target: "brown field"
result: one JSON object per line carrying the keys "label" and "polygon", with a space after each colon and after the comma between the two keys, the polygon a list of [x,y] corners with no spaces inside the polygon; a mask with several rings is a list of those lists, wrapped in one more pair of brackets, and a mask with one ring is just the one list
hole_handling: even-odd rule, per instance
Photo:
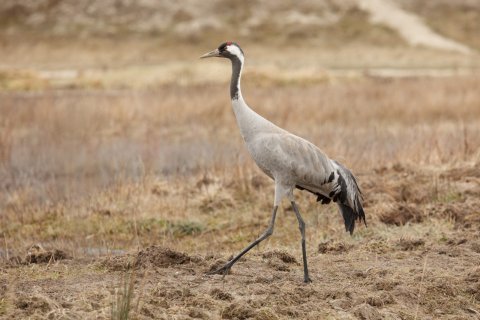
{"label": "brown field", "polygon": [[[276,123],[315,142],[331,156],[348,164],[357,175],[366,199],[368,229],[360,225],[352,238],[345,233],[336,207],[316,204],[313,197],[299,192],[297,196],[307,224],[307,241],[313,285],[302,284],[299,234],[293,213],[285,202],[273,236],[234,267],[231,276],[203,276],[214,265],[225,260],[262,232],[268,221],[273,194],[272,183],[262,175],[249,158],[236,128],[225,84],[179,86],[172,84],[144,90],[83,90],[2,93],[1,166],[2,192],[2,257],[0,313],[9,318],[108,318],[125,285],[133,291],[131,316],[135,318],[252,318],[265,319],[290,318],[428,319],[477,319],[479,307],[479,279],[480,131],[479,77],[385,79],[369,78],[316,83],[249,85],[246,73],[245,96],[255,109]],[[29,246],[40,243],[43,248]]]}
{"label": "brown field", "polygon": [[[249,5],[235,7],[236,1],[187,1],[185,6],[165,1],[117,2],[5,0],[0,7],[0,319],[266,319],[480,319],[480,69],[477,4],[469,0],[455,2],[441,1],[394,0],[399,6],[420,16],[435,32],[470,46],[472,53],[466,54],[410,46],[392,29],[372,22],[356,1],[300,1],[294,9],[288,1],[274,2],[248,1]],[[273,236],[242,258],[226,277],[205,275],[260,235],[268,224],[273,198],[273,184],[252,162],[238,131],[228,96],[230,67],[226,61],[199,61],[197,57],[227,39],[238,39],[248,56],[242,86],[243,94],[253,109],[278,125],[315,143],[331,157],[353,169],[364,195],[368,227],[358,225],[352,237],[346,233],[336,206],[316,204],[314,197],[296,190],[297,203],[307,224],[307,248],[312,284],[303,284],[300,239],[296,218],[287,202],[280,209]]]}

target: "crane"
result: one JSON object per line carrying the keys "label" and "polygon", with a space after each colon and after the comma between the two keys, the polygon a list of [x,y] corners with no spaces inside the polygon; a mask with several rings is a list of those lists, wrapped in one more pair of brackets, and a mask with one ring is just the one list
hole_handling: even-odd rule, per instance
{"label": "crane", "polygon": [[346,230],[352,234],[357,220],[366,224],[365,215],[362,205],[363,197],[355,178],[351,172],[339,162],[332,160],[314,144],[275,125],[251,109],[246,103],[242,95],[240,84],[241,77],[245,59],[243,51],[237,43],[231,42],[224,42],[216,49],[199,57],[206,58],[217,57],[230,59],[232,67],[232,73],[230,87],[231,102],[237,123],[248,150],[258,167],[268,176],[274,180],[275,186],[274,202],[270,221],[266,230],[255,240],[231,260],[221,267],[209,273],[226,275],[237,261],[251,249],[273,234],[277,210],[283,198],[288,198],[298,221],[301,237],[304,278],[305,283],[311,282],[308,270],[306,248],[305,223],[294,200],[293,190],[298,189],[307,191],[317,196],[317,201],[326,204],[336,202],[343,217]]}

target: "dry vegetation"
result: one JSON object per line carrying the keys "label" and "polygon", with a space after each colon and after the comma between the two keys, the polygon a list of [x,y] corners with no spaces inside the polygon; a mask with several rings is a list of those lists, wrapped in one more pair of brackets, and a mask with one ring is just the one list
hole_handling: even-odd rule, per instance
{"label": "dry vegetation", "polygon": [[[179,319],[480,319],[480,83],[478,54],[466,55],[408,47],[393,30],[369,23],[369,17],[351,1],[300,1],[293,11],[287,2],[248,2],[256,11],[233,5],[238,2],[194,1],[185,6],[159,1],[123,1],[109,7],[110,2],[6,0],[0,6],[0,319]],[[313,284],[303,285],[299,234],[296,219],[288,204],[284,203],[272,237],[239,261],[227,277],[205,275],[260,234],[267,225],[273,199],[273,183],[254,166],[238,133],[228,97],[229,65],[224,61],[198,62],[196,58],[226,37],[240,40],[248,56],[243,86],[245,98],[254,109],[275,123],[317,144],[329,155],[352,168],[365,195],[368,229],[361,225],[350,238],[334,205],[321,206],[308,194],[297,192],[298,204],[307,223],[307,247]],[[456,6],[442,2],[397,0],[405,9],[421,14],[436,31],[478,49],[474,15],[471,0],[460,0]],[[248,28],[236,28],[250,17]]]}
{"label": "dry vegetation", "polygon": [[[369,79],[294,85],[270,84],[245,87],[245,94],[258,111],[280,125],[317,143],[329,154],[351,166],[358,176],[366,197],[369,228],[360,227],[352,239],[345,234],[336,207],[316,205],[312,196],[297,193],[308,225],[308,240],[314,285],[305,287],[301,282],[298,235],[294,217],[286,203],[273,237],[234,269],[234,273],[223,280],[202,275],[259,234],[266,225],[272,200],[272,185],[252,164],[238,135],[224,85],[164,86],[142,91],[46,91],[39,93],[4,93],[2,97],[1,176],[3,259],[1,312],[5,315],[44,317],[111,317],[113,305],[121,305],[118,290],[131,290],[120,279],[135,269],[134,289],[130,310],[136,317],[259,318],[317,317],[375,319],[380,318],[407,319],[443,316],[475,319],[479,306],[477,261],[479,257],[480,133],[479,79],[475,77],[455,78]],[[31,244],[42,243],[43,247],[28,249]]]}

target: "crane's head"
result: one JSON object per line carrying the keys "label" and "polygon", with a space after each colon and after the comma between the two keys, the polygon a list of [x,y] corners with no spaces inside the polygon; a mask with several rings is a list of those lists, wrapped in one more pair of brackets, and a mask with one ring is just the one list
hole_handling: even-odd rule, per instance
{"label": "crane's head", "polygon": [[231,60],[237,58],[243,61],[243,59],[244,55],[242,50],[239,45],[233,42],[227,42],[223,43],[216,49],[201,56],[200,58],[205,58],[216,57],[227,58]]}

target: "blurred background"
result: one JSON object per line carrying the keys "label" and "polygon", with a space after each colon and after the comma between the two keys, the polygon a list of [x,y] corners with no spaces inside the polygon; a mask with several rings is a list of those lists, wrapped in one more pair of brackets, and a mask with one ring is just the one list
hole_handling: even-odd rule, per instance
{"label": "blurred background", "polygon": [[[250,160],[237,129],[229,99],[230,64],[224,60],[199,61],[198,57],[227,40],[238,42],[247,56],[242,86],[246,100],[255,110],[275,123],[314,142],[332,157],[345,163],[361,177],[381,168],[398,165],[428,168],[478,162],[480,139],[480,36],[480,2],[473,0],[446,1],[394,0],[249,1],[61,0],[2,0],[0,6],[0,209],[14,220],[27,214],[26,220],[56,212],[88,216],[93,212],[118,212],[116,188],[138,184],[163,201],[176,192],[185,197],[220,179],[219,187],[205,196],[210,201],[235,197],[237,190],[228,195],[218,194],[239,183],[243,189],[264,188],[265,207],[269,206],[270,184]],[[111,192],[113,199],[93,200],[98,192]],[[156,208],[140,212],[148,216],[158,214]],[[11,220],[5,234],[15,233]]]}

